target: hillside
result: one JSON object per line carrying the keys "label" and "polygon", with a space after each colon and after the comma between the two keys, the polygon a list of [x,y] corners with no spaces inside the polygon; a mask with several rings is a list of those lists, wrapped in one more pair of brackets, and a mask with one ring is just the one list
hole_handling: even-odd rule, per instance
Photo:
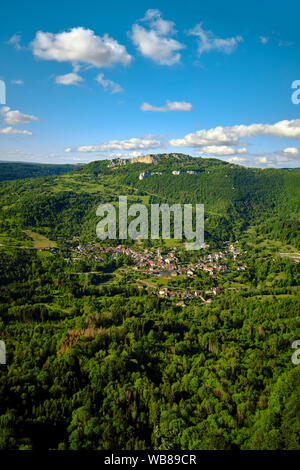
{"label": "hillside", "polygon": [[[248,169],[213,159],[199,159],[181,155],[152,155],[143,162],[96,161],[63,174],[0,182],[0,337],[6,348],[6,363],[0,367],[0,449],[75,450],[109,449],[146,450],[185,450],[300,449],[300,365],[292,359],[294,341],[300,337],[299,300],[300,271],[299,234],[299,170],[272,170]],[[119,195],[127,195],[129,202],[205,203],[205,249],[190,252],[179,242],[172,240],[116,240],[100,242],[96,238],[96,207],[103,202],[117,203]],[[148,176],[140,180],[140,174],[146,172]]]}
{"label": "hillside", "polygon": [[[98,161],[76,168],[68,173],[30,180],[2,183],[0,187],[1,222],[3,230],[9,225],[13,228],[32,229],[53,237],[62,236],[80,236],[84,241],[95,240],[96,208],[102,202],[117,202],[119,195],[128,195],[128,202],[142,202],[148,204],[157,202],[178,203],[204,203],[206,222],[205,226],[207,242],[218,244],[227,239],[235,239],[252,225],[269,237],[291,243],[299,247],[299,238],[300,170],[250,169],[226,163],[216,159],[205,159],[173,154],[171,155],[151,155],[146,164],[136,160],[134,164],[120,160],[112,166],[110,160]],[[146,172],[149,176],[141,180],[140,175]]]}
{"label": "hillside", "polygon": [[67,164],[63,165],[57,164],[44,164],[34,163],[12,162],[4,162],[0,161],[0,181],[21,179],[42,176],[58,175],[73,170],[75,167],[75,165]]}

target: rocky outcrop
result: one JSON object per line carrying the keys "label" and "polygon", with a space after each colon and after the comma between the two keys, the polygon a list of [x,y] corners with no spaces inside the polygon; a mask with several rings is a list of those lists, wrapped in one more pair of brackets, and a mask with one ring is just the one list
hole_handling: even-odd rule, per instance
{"label": "rocky outcrop", "polygon": [[151,172],[146,172],[148,171],[140,173],[139,178],[139,180],[142,180],[146,178],[151,175]]}
{"label": "rocky outcrop", "polygon": [[118,159],[114,159],[110,160],[110,161],[107,166],[109,168],[114,168],[126,165],[129,163],[129,159],[124,159],[116,158]]}
{"label": "rocky outcrop", "polygon": [[136,163],[140,163],[151,164],[156,162],[157,161],[153,156],[149,155],[145,155],[145,156],[134,157],[129,160],[132,164]]}
{"label": "rocky outcrop", "polygon": [[121,158],[113,159],[108,163],[107,168],[116,168],[124,165],[137,163],[152,164],[158,163],[164,159],[170,159],[172,158],[181,161],[192,161],[194,158],[184,154],[171,153],[169,154],[147,154],[147,155],[130,158]]}

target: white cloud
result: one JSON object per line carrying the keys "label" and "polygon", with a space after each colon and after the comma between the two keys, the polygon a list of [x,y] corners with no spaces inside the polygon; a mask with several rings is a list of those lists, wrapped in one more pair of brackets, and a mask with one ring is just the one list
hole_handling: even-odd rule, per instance
{"label": "white cloud", "polygon": [[261,36],[260,37],[260,42],[264,45],[268,43],[269,39],[269,37]]}
{"label": "white cloud", "polygon": [[247,136],[263,134],[264,135],[270,135],[280,137],[294,138],[299,139],[300,137],[300,119],[296,119],[294,120],[286,120],[280,121],[274,124],[253,124],[248,126],[246,125],[239,125],[232,128],[233,132],[236,132],[240,137]]}
{"label": "white cloud", "polygon": [[55,34],[47,32],[38,31],[34,39],[31,44],[32,51],[35,56],[41,59],[48,60],[54,60],[60,62],[70,62],[73,64],[88,64],[97,67],[105,67],[110,66],[116,63],[120,63],[127,66],[131,61],[132,57],[127,52],[125,47],[112,38],[107,34],[101,37],[96,35],[92,30],[81,27],[76,27],[66,31]]}
{"label": "white cloud", "polygon": [[83,79],[83,78],[76,73],[72,72],[74,73],[70,73],[59,76],[56,77],[55,80],[57,84],[68,85],[77,85],[84,80]]}
{"label": "white cloud", "polygon": [[237,156],[233,156],[233,157],[228,158],[226,161],[230,163],[239,164],[244,164],[246,161],[246,159],[242,157]]}
{"label": "white cloud", "polygon": [[271,157],[272,161],[276,161],[277,163],[282,162],[287,162],[298,161],[300,165],[300,148],[290,147],[289,147],[282,150],[275,151],[273,155],[271,155]]}
{"label": "white cloud", "polygon": [[138,150],[153,149],[158,148],[163,146],[162,142],[153,136],[146,136],[142,138],[133,138],[126,140],[112,140],[98,145],[92,146],[82,146],[75,148],[66,148],[64,152],[107,152],[115,150],[124,150],[128,151],[133,150]]}
{"label": "white cloud", "polygon": [[298,148],[292,147],[288,147],[290,148],[285,148],[283,151],[283,153],[290,156],[291,157],[299,157],[300,155],[300,149]]}
{"label": "white cloud", "polygon": [[105,155],[110,158],[127,158],[127,159],[144,156],[146,154],[144,154],[139,151],[133,151],[131,152],[122,152],[112,153],[110,152],[109,154]]}
{"label": "white cloud", "polygon": [[140,21],[148,22],[149,26],[154,29],[160,34],[162,35],[175,34],[176,32],[174,28],[175,24],[174,22],[166,20],[161,19],[161,12],[157,9],[148,9],[146,12],[145,17]]}
{"label": "white cloud", "polygon": [[193,133],[188,134],[182,139],[170,139],[170,145],[178,147],[198,147],[216,145],[236,145],[239,143],[238,138],[234,133],[227,130],[221,126],[207,130],[200,130]]}
{"label": "white cloud", "polygon": [[236,151],[236,153],[240,154],[244,154],[248,153],[248,151],[246,147],[240,147],[242,148],[238,148]]}
{"label": "white cloud", "polygon": [[259,163],[264,164],[268,163],[268,158],[266,156],[263,156],[259,157],[255,157],[255,161]]}
{"label": "white cloud", "polygon": [[137,23],[134,24],[132,28],[131,37],[134,44],[143,56],[151,59],[155,62],[161,65],[172,65],[180,62],[181,55],[178,51],[184,49],[185,45],[176,40],[172,37],[176,32],[174,29],[174,23],[171,21],[162,20],[160,11],[156,9],[148,9],[144,18],[139,21],[147,24],[146,28]]}
{"label": "white cloud", "polygon": [[96,80],[100,85],[102,85],[105,90],[110,90],[112,94],[113,93],[119,93],[123,91],[122,87],[117,83],[111,80],[107,79],[104,78],[104,74],[102,73],[101,73],[97,75]]}
{"label": "white cloud", "polygon": [[178,102],[177,101],[173,102],[167,100],[167,104],[162,107],[157,107],[145,102],[141,105],[140,109],[143,111],[159,112],[174,111],[183,111],[187,112],[192,111],[193,107],[190,103],[184,101]]}
{"label": "white cloud", "polygon": [[18,80],[20,79],[16,80],[11,80],[11,83],[17,85],[23,85],[24,84],[23,80]]}
{"label": "white cloud", "polygon": [[247,136],[268,135],[280,137],[300,139],[300,119],[294,120],[286,120],[280,121],[274,124],[263,124],[239,125],[228,127],[224,127],[220,126],[206,130],[202,129],[193,133],[188,134],[182,139],[174,139],[170,140],[170,145],[178,147],[198,147],[206,145],[241,145],[239,138]]}
{"label": "white cloud", "polygon": [[263,155],[254,156],[253,159],[254,163],[261,165],[264,167],[278,167],[290,161],[292,161],[291,160],[285,157],[279,156],[281,155],[271,154],[261,154]]}
{"label": "white cloud", "polygon": [[133,158],[138,157],[144,156],[143,155],[141,152],[137,151],[132,151],[134,152],[129,152],[131,153],[127,154],[128,156]]}
{"label": "white cloud", "polygon": [[4,107],[0,109],[0,114],[3,118],[3,122],[6,124],[10,125],[25,124],[34,121],[38,121],[40,120],[36,117],[31,115],[22,114],[20,111],[16,110],[12,110],[11,111],[9,107]]}
{"label": "white cloud", "polygon": [[222,52],[226,54],[230,54],[236,50],[238,43],[243,41],[243,38],[240,36],[232,37],[223,39],[216,37],[212,31],[205,31],[202,27],[202,22],[190,30],[188,34],[198,37],[198,54],[200,55],[205,52],[215,51]]}
{"label": "white cloud", "polygon": [[263,167],[281,167],[286,166],[291,167],[300,166],[300,149],[293,147],[289,147],[284,149],[271,152],[267,152],[252,154],[247,154],[247,159],[245,158],[240,159],[239,155],[227,159],[228,162],[238,163],[242,163],[242,160],[247,163],[248,166],[253,166],[255,165]]}
{"label": "white cloud", "polygon": [[0,134],[6,134],[4,135],[15,134],[32,135],[34,134],[31,131],[15,129],[11,127],[7,127],[5,128],[0,128]]}
{"label": "white cloud", "polygon": [[243,147],[236,149],[232,147],[224,145],[219,145],[221,146],[215,145],[211,145],[209,146],[203,146],[198,154],[205,154],[221,156],[232,155],[239,153],[237,154],[243,154],[247,153],[247,151],[246,147]]}
{"label": "white cloud", "polygon": [[20,43],[21,39],[21,35],[19,34],[14,34],[7,42],[7,44],[9,44],[15,47],[16,50],[20,50],[23,49],[23,48]]}

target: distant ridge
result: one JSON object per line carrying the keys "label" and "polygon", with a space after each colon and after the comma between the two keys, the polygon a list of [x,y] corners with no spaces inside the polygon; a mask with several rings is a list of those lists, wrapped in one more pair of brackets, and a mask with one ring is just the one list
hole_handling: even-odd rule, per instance
{"label": "distant ridge", "polygon": [[148,154],[144,156],[139,156],[131,158],[122,158],[112,159],[107,166],[109,168],[121,166],[129,164],[139,163],[152,164],[158,163],[165,159],[170,159],[172,158],[179,161],[191,161],[195,158],[188,155],[179,153],[167,153],[163,154]]}
{"label": "distant ridge", "polygon": [[76,165],[68,164],[47,164],[43,163],[23,162],[10,162],[0,161],[0,181],[17,180],[25,178],[28,178],[44,176],[59,175],[74,170],[76,167]]}

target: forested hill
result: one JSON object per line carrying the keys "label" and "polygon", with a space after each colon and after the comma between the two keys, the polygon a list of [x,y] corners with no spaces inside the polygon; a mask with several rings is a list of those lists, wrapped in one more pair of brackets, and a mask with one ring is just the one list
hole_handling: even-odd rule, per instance
{"label": "forested hill", "polygon": [[0,189],[1,222],[4,227],[9,224],[24,229],[34,229],[45,235],[68,237],[76,235],[87,241],[95,240],[96,208],[100,203],[113,201],[117,203],[119,195],[128,195],[128,203],[141,202],[148,204],[157,202],[178,203],[205,203],[206,239],[211,243],[217,244],[223,240],[235,239],[252,225],[269,238],[279,239],[299,247],[300,170],[290,170],[245,168],[215,159],[194,158],[180,154],[163,155],[151,155],[144,159],[148,162],[143,164],[143,158],[132,160],[102,160],[78,167],[68,173],[12,182],[1,182]]}
{"label": "forested hill", "polygon": [[[299,353],[293,346],[300,337],[299,212],[300,170],[249,169],[212,159],[204,159],[175,154],[149,156],[144,159],[93,162],[63,174],[0,182],[0,340],[5,342],[6,362],[0,366],[0,450],[145,450],[300,450],[300,374]],[[205,203],[205,249],[193,252],[187,251],[182,243],[172,240],[104,240],[96,240],[96,207],[105,202],[118,203],[119,194],[127,196],[129,205],[134,202]]]}
{"label": "forested hill", "polygon": [[68,172],[74,169],[76,165],[66,164],[62,165],[50,164],[28,163],[18,162],[0,162],[0,182],[6,180],[12,180],[19,179],[42,176],[57,175]]}

